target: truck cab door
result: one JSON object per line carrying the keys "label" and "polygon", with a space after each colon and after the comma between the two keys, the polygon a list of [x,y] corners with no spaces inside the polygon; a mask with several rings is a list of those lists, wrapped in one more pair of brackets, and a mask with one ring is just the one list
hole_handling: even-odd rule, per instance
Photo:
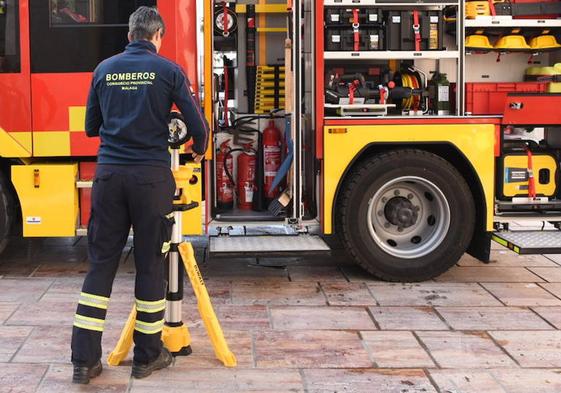
{"label": "truck cab door", "polygon": [[0,157],[30,157],[32,152],[30,78],[29,45],[29,17],[28,13],[29,7],[28,0],[6,0],[0,7],[0,101],[2,105],[2,115],[0,119]]}

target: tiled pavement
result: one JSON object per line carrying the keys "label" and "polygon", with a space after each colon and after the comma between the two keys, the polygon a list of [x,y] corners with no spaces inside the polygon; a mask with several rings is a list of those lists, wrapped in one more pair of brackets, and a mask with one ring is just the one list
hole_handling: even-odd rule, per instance
{"label": "tiled pavement", "polygon": [[[0,392],[135,392],[300,392],[441,393],[561,393],[561,306],[561,256],[517,256],[496,246],[493,252],[493,262],[485,266],[467,255],[452,270],[435,280],[419,284],[390,284],[374,280],[352,265],[346,256],[336,251],[332,257],[268,259],[203,260],[203,250],[199,250],[199,262],[228,341],[239,362],[237,369],[226,369],[215,359],[188,285],[183,317],[192,332],[194,354],[186,358],[178,358],[173,367],[140,381],[130,379],[130,360],[120,367],[109,367],[86,388],[70,385],[69,340],[76,299],[87,265],[85,240],[77,239],[13,241],[7,252],[0,257]],[[113,348],[131,306],[134,268],[129,246],[125,251],[114,289],[104,341],[105,355]]]}

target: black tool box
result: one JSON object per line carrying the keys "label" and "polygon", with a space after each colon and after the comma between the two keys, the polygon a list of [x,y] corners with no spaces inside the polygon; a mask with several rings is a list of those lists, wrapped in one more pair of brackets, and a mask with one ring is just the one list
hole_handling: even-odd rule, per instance
{"label": "black tool box", "polygon": [[385,27],[386,50],[403,51],[416,51],[416,33],[414,28],[415,12],[417,12],[419,20],[420,48],[418,49],[422,51],[433,50],[443,50],[444,34],[444,20],[442,11],[387,11]]}
{"label": "black tool box", "polygon": [[325,10],[325,46],[327,51],[373,51],[384,50],[385,46],[382,10],[373,8],[353,8],[327,7]]}
{"label": "black tool box", "polygon": [[325,20],[324,20],[326,27],[352,27],[355,21],[355,9],[359,25],[372,27],[373,26],[381,26],[383,23],[383,14],[381,9],[371,8],[354,8],[326,7],[325,10]]}
{"label": "black tool box", "polygon": [[[325,46],[327,51],[356,51],[355,40],[355,31],[351,28],[343,28],[341,29],[331,28],[326,30],[326,35]],[[373,51],[384,50],[384,32],[383,28],[376,28],[367,28],[359,29],[358,34],[358,51]]]}

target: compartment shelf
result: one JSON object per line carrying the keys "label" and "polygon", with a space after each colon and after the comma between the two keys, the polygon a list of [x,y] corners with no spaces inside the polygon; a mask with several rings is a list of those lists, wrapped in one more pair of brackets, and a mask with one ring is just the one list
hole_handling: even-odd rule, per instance
{"label": "compartment shelf", "polygon": [[413,6],[417,7],[433,7],[454,6],[458,5],[458,1],[440,1],[436,0],[424,2],[420,2],[417,0],[405,0],[400,2],[385,0],[324,0],[324,6],[350,6],[354,7],[359,6],[364,6],[405,7],[409,7]]}
{"label": "compartment shelf", "polygon": [[355,52],[333,51],[326,51],[324,54],[324,60],[403,60],[426,59],[458,59],[460,55],[460,51],[424,51],[420,52],[412,51],[371,51]]}
{"label": "compartment shelf", "polygon": [[515,19],[499,17],[487,17],[483,16],[476,19],[467,19],[465,22],[465,28],[476,28],[503,27],[507,28],[530,27],[545,27],[550,28],[561,27],[561,19]]}

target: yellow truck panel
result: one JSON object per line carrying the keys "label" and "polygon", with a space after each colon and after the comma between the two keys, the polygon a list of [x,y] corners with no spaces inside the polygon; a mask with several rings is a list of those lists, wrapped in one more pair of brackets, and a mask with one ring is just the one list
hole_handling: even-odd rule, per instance
{"label": "yellow truck panel", "polygon": [[79,211],[78,192],[76,185],[78,170],[78,164],[36,164],[16,166],[12,166],[12,181],[15,187],[22,207],[23,227],[23,236],[28,237],[40,237],[75,236]]}
{"label": "yellow truck panel", "polygon": [[442,143],[454,145],[466,158],[471,164],[478,176],[484,191],[487,210],[487,230],[493,231],[494,203],[495,157],[495,126],[491,124],[410,124],[406,125],[367,125],[345,126],[324,126],[324,234],[333,234],[333,208],[338,187],[347,169],[364,148],[372,144],[412,144],[419,143],[418,147],[422,149],[422,144],[432,143]]}

